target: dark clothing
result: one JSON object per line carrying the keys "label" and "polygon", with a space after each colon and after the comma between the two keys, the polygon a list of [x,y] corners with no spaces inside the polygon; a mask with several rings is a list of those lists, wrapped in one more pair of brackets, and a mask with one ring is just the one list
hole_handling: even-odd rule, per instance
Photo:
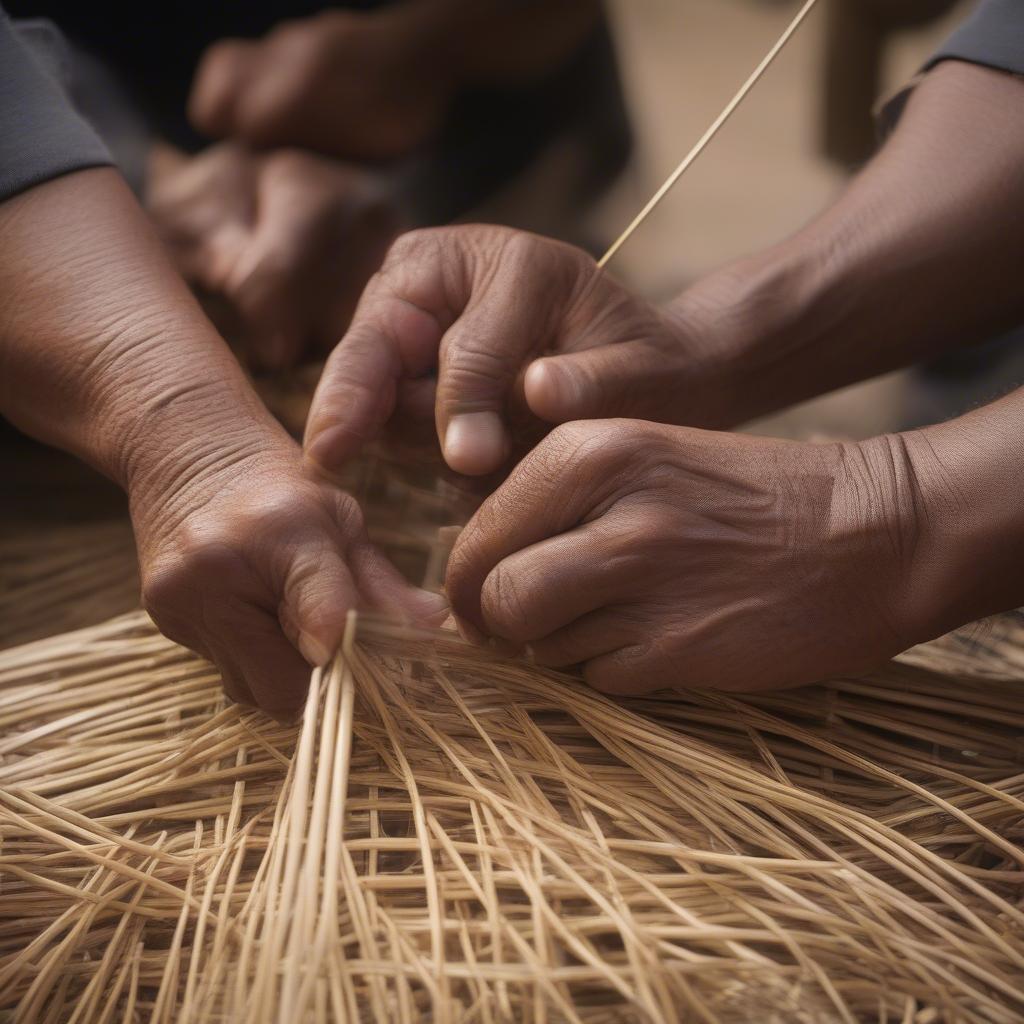
{"label": "dark clothing", "polygon": [[16,29],[0,8],[0,201],[35,185],[72,171],[111,163],[111,157],[97,135],[73,109],[66,97],[59,79],[62,63],[66,58],[59,35],[47,22],[33,22]]}
{"label": "dark clothing", "polygon": [[965,21],[940,48],[927,64],[929,68],[944,60],[955,59],[982,65],[1024,76],[1024,2],[1020,0],[984,0],[972,16]]}
{"label": "dark clothing", "polygon": [[[304,18],[332,5],[326,0],[155,0],[144,3],[127,4],[120,0],[2,0],[12,18],[47,18],[54,22],[70,42],[103,62],[115,73],[129,100],[141,111],[157,135],[185,150],[197,150],[202,141],[186,120],[186,102],[198,60],[207,47],[226,37],[257,38],[264,35],[282,20]],[[346,7],[367,7],[381,4],[345,3]]]}
{"label": "dark clothing", "polygon": [[[972,15],[956,29],[924,66],[922,74],[946,60],[958,60],[1024,76],[1024,0],[982,0]],[[891,130],[899,120],[916,80],[879,108],[879,127],[883,135]]]}

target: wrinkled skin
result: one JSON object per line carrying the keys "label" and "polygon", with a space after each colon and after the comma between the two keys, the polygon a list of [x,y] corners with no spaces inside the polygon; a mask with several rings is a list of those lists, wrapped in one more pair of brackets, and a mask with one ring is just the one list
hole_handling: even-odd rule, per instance
{"label": "wrinkled skin", "polygon": [[205,294],[220,299],[227,308],[222,325],[239,343],[256,368],[279,369],[292,366],[304,356],[322,355],[336,343],[348,324],[363,287],[379,264],[398,229],[399,216],[372,174],[296,149],[259,153],[237,144],[224,142],[193,158],[165,158],[150,183],[147,200],[149,212],[182,275]]}
{"label": "wrinkled skin", "polygon": [[59,177],[0,204],[0,232],[5,240],[0,265],[0,411],[22,430],[83,457],[127,492],[138,547],[145,605],[166,634],[213,659],[231,696],[283,717],[299,707],[312,665],[325,663],[342,639],[349,609],[376,607],[402,619],[430,622],[446,602],[408,586],[367,541],[353,497],[310,476],[298,446],[264,408],[233,356],[195,302],[125,185],[111,168],[97,168]]}
{"label": "wrinkled skin", "polygon": [[587,253],[556,241],[504,228],[483,225],[415,231],[399,238],[366,290],[348,332],[330,356],[313,403],[305,439],[306,454],[327,473],[334,473],[368,441],[390,434],[429,437],[434,429],[449,468],[470,476],[494,474],[555,424],[583,418],[626,416],[714,425],[729,417],[730,380],[719,369],[716,349],[722,332],[705,342],[693,318],[687,323],[633,295],[599,269]]}
{"label": "wrinkled skin", "polygon": [[624,420],[570,423],[551,432],[482,506],[460,536],[449,562],[447,586],[453,608],[470,632],[529,647],[538,663],[558,667],[580,666],[587,681],[606,693],[642,693],[667,686],[747,691],[797,685],[872,668],[914,642],[921,627],[909,585],[918,527],[913,482],[915,470],[900,438],[881,438],[865,444],[810,445]]}
{"label": "wrinkled skin", "polygon": [[367,538],[358,506],[352,496],[304,475],[297,447],[286,442],[278,448],[236,452],[219,464],[199,472],[157,503],[151,495],[133,496],[132,509],[142,575],[144,605],[164,635],[206,656],[219,667],[229,697],[286,718],[300,706],[308,684],[310,665],[324,665],[340,643],[349,609],[380,608],[411,621],[436,622],[447,610],[445,599],[411,588]]}
{"label": "wrinkled skin", "polygon": [[200,62],[189,101],[189,116],[199,129],[213,138],[231,137],[258,146],[297,146],[347,158],[377,160],[406,154],[434,135],[447,109],[452,89],[445,76],[445,65],[424,52],[413,25],[407,27],[400,5],[392,12],[365,13],[329,10],[310,18],[283,22],[260,40],[226,39],[211,46]]}

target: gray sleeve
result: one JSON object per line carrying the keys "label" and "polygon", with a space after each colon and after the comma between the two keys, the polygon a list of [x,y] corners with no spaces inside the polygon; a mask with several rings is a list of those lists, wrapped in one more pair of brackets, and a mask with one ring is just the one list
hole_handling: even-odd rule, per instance
{"label": "gray sleeve", "polygon": [[882,105],[877,112],[880,134],[885,135],[894,128],[902,113],[913,89],[927,71],[944,61],[957,60],[978,64],[1013,74],[1024,75],[1024,0],[982,0],[972,15],[962,23],[927,62],[915,80]]}
{"label": "gray sleeve", "polygon": [[5,12],[0,7],[0,201],[42,182],[72,171],[113,163],[109,153],[95,133],[73,109],[51,69],[52,61],[35,53],[23,40]]}
{"label": "gray sleeve", "polygon": [[1024,75],[1024,0],[983,0],[972,16],[965,21],[941,47],[928,63],[928,69],[945,60],[955,59],[983,65],[1016,74]]}

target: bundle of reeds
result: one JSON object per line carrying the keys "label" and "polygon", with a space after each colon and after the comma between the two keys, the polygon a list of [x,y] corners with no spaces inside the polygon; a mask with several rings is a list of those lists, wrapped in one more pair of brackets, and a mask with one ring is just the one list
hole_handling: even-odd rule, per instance
{"label": "bundle of reeds", "polygon": [[315,675],[302,723],[291,728],[225,702],[211,666],[159,636],[141,612],[0,653],[0,1014],[17,1021],[850,1021],[1017,1021],[1024,1017],[1024,714],[1019,683],[993,677],[978,681],[899,664],[873,677],[745,700],[694,692],[612,703],[573,679],[468,647],[451,634],[425,635],[353,618],[343,650],[329,670]]}

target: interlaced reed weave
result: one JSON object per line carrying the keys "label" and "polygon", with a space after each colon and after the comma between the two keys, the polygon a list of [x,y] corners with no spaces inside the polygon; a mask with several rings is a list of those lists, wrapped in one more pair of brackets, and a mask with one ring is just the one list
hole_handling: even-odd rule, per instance
{"label": "interlaced reed weave", "polygon": [[[302,723],[290,727],[226,702],[211,666],[159,636],[142,612],[0,652],[0,1019],[16,1021],[497,1022],[1016,1022],[1024,1019],[1024,716],[1019,615],[919,651],[869,678],[750,698],[691,691],[613,702],[573,679],[466,645],[452,633],[418,634],[369,618],[350,619],[345,647],[329,670],[315,676]],[[382,515],[370,514],[378,540],[437,578],[439,561],[426,558],[441,511],[412,516],[391,487]],[[83,568],[50,552],[54,587]]]}

